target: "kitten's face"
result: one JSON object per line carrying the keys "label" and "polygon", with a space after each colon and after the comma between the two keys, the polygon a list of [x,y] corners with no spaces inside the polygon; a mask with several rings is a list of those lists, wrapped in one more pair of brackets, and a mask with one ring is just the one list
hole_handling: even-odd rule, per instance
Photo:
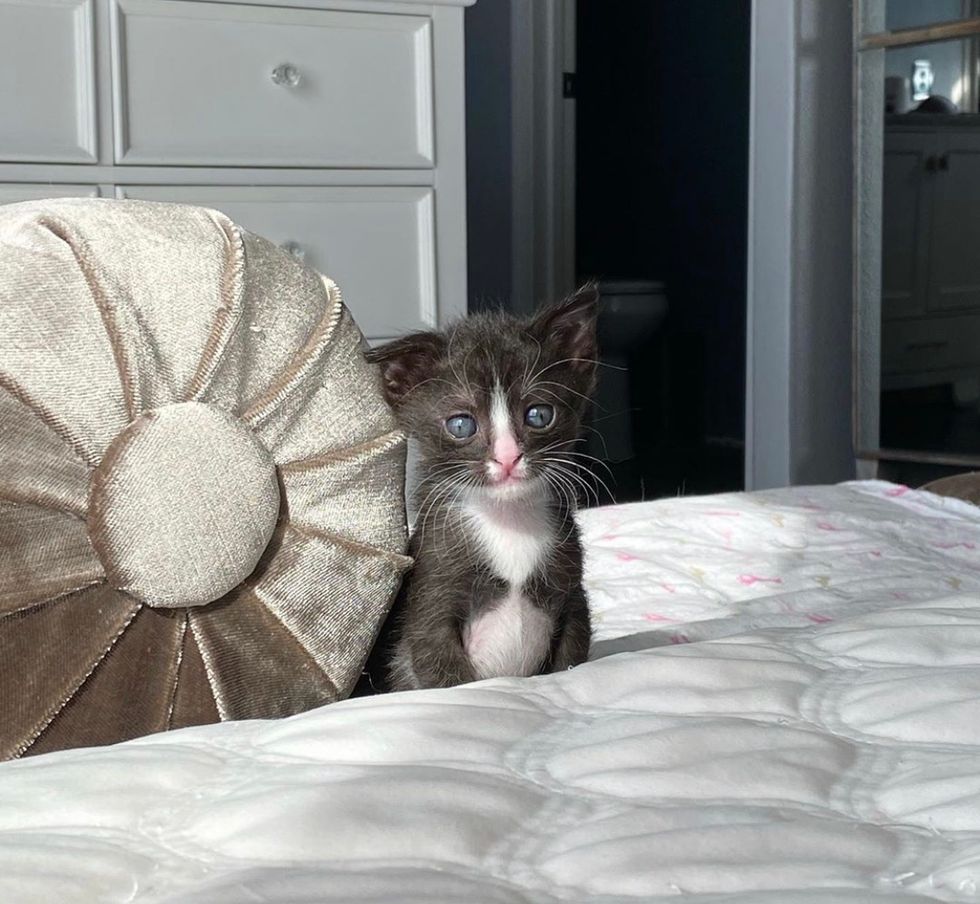
{"label": "kitten's face", "polygon": [[429,492],[475,491],[500,499],[529,495],[548,488],[556,495],[574,495],[574,479],[569,475],[583,415],[595,382],[595,291],[591,287],[526,321],[498,314],[471,316],[444,333],[417,334],[371,351],[368,358],[382,363],[385,391],[403,428],[419,442]]}

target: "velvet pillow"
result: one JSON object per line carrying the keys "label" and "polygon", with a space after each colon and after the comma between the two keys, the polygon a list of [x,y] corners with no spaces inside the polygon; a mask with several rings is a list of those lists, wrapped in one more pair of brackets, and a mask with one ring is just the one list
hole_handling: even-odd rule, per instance
{"label": "velvet pillow", "polygon": [[404,443],[381,396],[378,373],[362,359],[363,341],[333,282],[302,266],[292,256],[208,209],[133,201],[77,199],[16,204],[0,208],[0,759],[72,746],[108,743],[154,731],[220,720],[287,715],[349,695],[406,567],[403,495]]}

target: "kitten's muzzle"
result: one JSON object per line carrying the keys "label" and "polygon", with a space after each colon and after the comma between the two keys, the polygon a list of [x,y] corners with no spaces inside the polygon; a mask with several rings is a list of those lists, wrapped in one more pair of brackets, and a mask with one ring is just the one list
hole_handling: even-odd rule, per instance
{"label": "kitten's muzzle", "polygon": [[505,457],[502,461],[496,458],[486,463],[487,471],[491,484],[496,485],[502,485],[520,482],[527,478],[527,468],[524,453],[519,453],[514,457]]}

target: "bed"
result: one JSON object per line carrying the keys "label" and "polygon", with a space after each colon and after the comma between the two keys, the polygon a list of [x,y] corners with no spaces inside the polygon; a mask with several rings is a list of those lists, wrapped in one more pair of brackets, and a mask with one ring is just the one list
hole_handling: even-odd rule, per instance
{"label": "bed", "polygon": [[854,482],[837,486],[683,498],[587,510],[581,516],[596,634],[591,662],[562,674],[346,701],[281,721],[232,722],[152,736],[116,746],[55,753],[0,765],[0,901],[189,904],[356,902],[634,902],[678,895],[694,901],[763,902],[971,901],[980,898],[980,508],[884,482]]}

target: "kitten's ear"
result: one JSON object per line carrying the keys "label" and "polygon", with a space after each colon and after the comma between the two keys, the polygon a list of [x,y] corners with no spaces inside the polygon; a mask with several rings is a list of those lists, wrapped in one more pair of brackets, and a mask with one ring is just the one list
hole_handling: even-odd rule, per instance
{"label": "kitten's ear", "polygon": [[438,360],[445,353],[446,339],[441,334],[432,332],[421,332],[402,337],[386,344],[366,351],[365,356],[367,362],[381,365],[383,389],[387,400],[392,407],[398,407],[412,390],[431,374]]}
{"label": "kitten's ear", "polygon": [[596,333],[599,293],[597,283],[591,282],[584,285],[569,297],[540,311],[532,320],[531,331],[542,343],[550,345],[562,360],[568,360],[570,368],[584,372],[594,369],[597,354]]}

